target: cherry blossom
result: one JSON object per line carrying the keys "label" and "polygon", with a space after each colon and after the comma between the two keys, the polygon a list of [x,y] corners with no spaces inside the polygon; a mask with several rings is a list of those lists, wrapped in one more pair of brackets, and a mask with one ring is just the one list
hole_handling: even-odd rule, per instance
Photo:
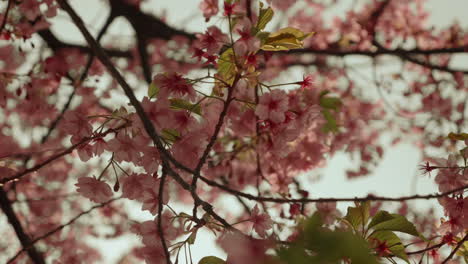
{"label": "cherry blossom", "polygon": [[85,197],[96,203],[101,203],[105,202],[111,198],[113,193],[109,185],[103,181],[98,180],[92,177],[80,177],[75,185],[77,188],[77,192],[78,192]]}
{"label": "cherry blossom", "polygon": [[258,205],[257,205],[253,208],[252,213],[251,220],[253,224],[253,227],[257,234],[261,237],[266,237],[267,234],[266,231],[272,228],[273,224],[271,218],[268,214],[264,213],[260,213],[260,211],[258,207]]}
{"label": "cherry blossom", "polygon": [[[205,232],[213,233],[217,243],[228,255],[220,261],[228,263],[285,263],[304,252],[303,259],[321,256],[320,248],[302,248],[304,240],[345,234],[360,237],[375,262],[394,262],[406,252],[409,262],[456,262],[466,251],[461,242],[468,228],[466,187],[468,183],[466,120],[468,78],[455,57],[467,53],[468,35],[460,22],[450,22],[446,25],[432,25],[427,0],[366,1],[350,6],[343,0],[322,1],[268,0],[195,0],[196,14],[183,25],[167,15],[173,11],[149,12],[144,0],[123,0],[103,1],[111,27],[94,26],[77,5],[68,6],[68,1],[40,0],[6,1],[2,4],[0,58],[0,207],[9,225],[0,232],[5,241],[0,244],[0,262],[19,263],[92,263],[102,261],[96,248],[87,242],[96,239],[119,239],[131,232],[139,236],[139,244],[131,247],[119,262],[178,263],[181,255],[200,243]],[[350,180],[380,172],[379,165],[386,153],[387,143],[412,145],[420,152],[422,169],[437,184],[438,194],[392,197],[367,195],[336,198],[336,186],[330,186],[330,195],[322,199],[313,191],[325,167],[338,156],[352,159],[352,167],[343,162],[343,174]],[[379,233],[365,225],[382,216],[409,220],[422,236],[402,236],[397,232]],[[75,43],[56,23],[58,7],[86,38]],[[432,209],[422,212],[410,201],[416,198],[439,199]],[[115,17],[123,19],[134,34],[124,37],[114,30]],[[124,203],[149,213],[152,220],[137,222]],[[354,226],[361,218],[351,216],[354,211],[363,212],[368,219]],[[192,20],[210,22],[197,29],[191,26]],[[391,244],[386,236],[400,238],[401,243]],[[355,262],[350,255],[334,261]],[[352,201],[346,210],[338,204]],[[231,203],[238,203],[239,210],[231,210]],[[392,200],[394,206],[388,207],[386,200]],[[99,31],[102,39],[94,39]]]}
{"label": "cherry blossom", "polygon": [[288,108],[288,99],[285,92],[281,90],[275,90],[269,93],[266,93],[260,97],[259,104],[256,109],[255,113],[260,119],[269,120],[275,123],[280,123],[284,121],[286,117],[285,113]]}
{"label": "cherry blossom", "polygon": [[209,21],[210,18],[218,13],[219,9],[218,8],[218,0],[204,0],[200,3],[199,7],[203,13],[204,18],[205,16],[206,21]]}

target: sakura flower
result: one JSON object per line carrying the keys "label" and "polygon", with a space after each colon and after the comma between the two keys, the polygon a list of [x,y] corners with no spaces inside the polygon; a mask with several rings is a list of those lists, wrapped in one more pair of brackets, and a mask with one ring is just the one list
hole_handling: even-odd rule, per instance
{"label": "sakura flower", "polygon": [[284,11],[288,9],[292,6],[294,5],[297,0],[267,0],[267,3],[271,5],[275,8],[279,10]]}
{"label": "sakura flower", "polygon": [[93,147],[89,144],[83,144],[77,148],[78,155],[81,161],[85,162],[89,160],[92,157],[93,153]]}
{"label": "sakura flower", "polygon": [[204,0],[200,3],[199,7],[201,11],[202,11],[206,21],[209,21],[209,19],[217,14],[219,10],[218,5],[218,0]]}
{"label": "sakura flower", "polygon": [[235,2],[233,3],[224,2],[224,16],[229,16],[233,15],[236,4]]}
{"label": "sakura flower", "polygon": [[435,160],[439,165],[448,168],[439,169],[437,176],[435,177],[435,181],[439,186],[439,191],[446,192],[457,188],[467,184],[468,182],[468,173],[464,173],[457,169],[457,161],[455,155],[449,155],[448,160],[440,159]]}
{"label": "sakura flower", "polygon": [[116,137],[108,142],[108,146],[110,151],[114,152],[114,157],[116,161],[126,161],[138,163],[140,156],[140,148],[142,144],[133,138],[128,135],[124,133],[118,133]]}
{"label": "sakura flower", "polygon": [[317,209],[320,213],[323,221],[324,223],[329,225],[333,223],[334,221],[340,217],[341,217],[341,214],[339,210],[337,210],[336,206],[336,202],[327,202],[325,203],[317,203],[316,205]]}
{"label": "sakura flower", "polygon": [[122,196],[132,200],[136,199],[141,201],[143,198],[143,190],[146,188],[155,188],[156,182],[150,175],[146,174],[133,174],[126,177],[122,180]]}
{"label": "sakura flower", "polygon": [[186,166],[193,168],[196,166],[199,159],[207,143],[207,139],[205,134],[200,132],[194,132],[186,135],[175,143],[174,144],[172,149],[174,158]]}
{"label": "sakura flower", "polygon": [[32,21],[37,18],[36,17],[40,15],[40,3],[36,0],[25,0],[21,2],[20,9],[24,15],[28,20]]}
{"label": "sakura flower", "polygon": [[263,94],[260,98],[255,113],[260,119],[270,120],[275,123],[282,123],[285,119],[285,113],[288,109],[288,98],[285,92],[281,90],[273,90],[272,92]]}
{"label": "sakura flower", "polygon": [[303,77],[303,81],[298,82],[301,86],[301,90],[308,89],[310,89],[312,86],[314,79],[315,78],[310,75],[307,75]]}
{"label": "sakura flower", "polygon": [[75,138],[81,138],[86,137],[91,135],[92,131],[92,127],[88,120],[86,115],[77,111],[68,111],[64,116],[63,129],[66,133],[70,134]]}
{"label": "sakura flower", "polygon": [[158,74],[154,77],[153,82],[156,86],[160,88],[159,92],[158,97],[163,98],[168,98],[169,96],[182,97],[186,96],[190,99],[194,99],[196,93],[192,85],[187,82],[187,80],[177,73],[170,73],[166,74]]}
{"label": "sakura flower", "polygon": [[206,34],[201,34],[197,35],[197,39],[198,38],[200,42],[200,46],[204,49],[206,49],[208,54],[212,55],[219,52],[221,48],[224,44],[228,43],[228,38],[219,28],[215,26],[210,26],[205,33]]}
{"label": "sakura flower", "polygon": [[93,140],[94,144],[92,146],[92,150],[93,154],[97,156],[101,155],[104,151],[106,146],[106,142],[101,138],[97,138]]}
{"label": "sakura flower", "polygon": [[81,177],[75,185],[77,188],[77,192],[94,202],[98,203],[102,203],[108,200],[112,197],[112,191],[109,185],[102,181],[96,179],[92,177]]}
{"label": "sakura flower", "polygon": [[253,223],[253,227],[257,234],[261,237],[266,237],[266,231],[272,228],[273,224],[271,218],[268,214],[264,213],[260,213],[260,211],[257,205],[254,206],[252,213],[251,220]]}
{"label": "sakura flower", "polygon": [[227,233],[223,235],[220,239],[219,243],[222,248],[226,251],[227,255],[227,263],[232,264],[249,264],[266,263],[270,263],[267,255],[266,254],[266,250],[272,246],[270,240],[263,240],[255,239],[246,236],[240,233],[236,232],[237,233]]}

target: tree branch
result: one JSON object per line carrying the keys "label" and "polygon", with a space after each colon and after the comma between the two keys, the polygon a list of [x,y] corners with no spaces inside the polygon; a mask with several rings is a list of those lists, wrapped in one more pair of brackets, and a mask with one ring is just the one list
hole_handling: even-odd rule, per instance
{"label": "tree branch", "polygon": [[38,170],[52,162],[70,153],[75,149],[91,140],[103,137],[111,132],[115,132],[126,126],[128,124],[126,124],[114,129],[109,129],[103,133],[90,137],[86,137],[77,143],[66,149],[54,155],[42,162],[28,169],[26,169],[12,176],[8,177],[3,177],[0,181],[0,187],[6,183],[11,181],[15,181],[30,173]]}
{"label": "tree branch", "polygon": [[21,253],[34,247],[34,244],[41,240],[46,238],[66,227],[72,224],[81,217],[89,213],[95,209],[103,207],[117,200],[122,199],[120,198],[114,198],[105,202],[94,206],[85,211],[84,211],[77,215],[67,222],[53,229],[39,237],[36,238],[31,241],[26,245],[23,245],[23,248],[14,255],[7,263],[8,264],[13,263],[13,262]]}
{"label": "tree branch", "polygon": [[229,193],[233,195],[239,196],[251,200],[263,202],[284,203],[306,203],[329,202],[352,202],[375,201],[385,201],[400,202],[410,200],[427,199],[431,199],[443,197],[468,189],[468,185],[463,186],[446,192],[427,195],[417,195],[397,197],[386,197],[369,195],[365,197],[343,198],[324,198],[310,199],[306,198],[296,199],[289,199],[269,197],[258,196],[246,193],[229,188],[229,187],[208,179],[200,175],[200,179],[207,184],[211,186],[216,187]]}
{"label": "tree branch", "polygon": [[12,226],[23,248],[27,248],[27,252],[33,263],[38,264],[45,264],[45,261],[41,253],[33,246],[28,246],[31,244],[31,240],[29,236],[25,232],[22,226],[11,205],[11,203],[3,187],[0,187],[0,206],[7,217],[8,221]]}
{"label": "tree branch", "polygon": [[1,35],[5,26],[6,25],[9,13],[10,10],[13,3],[13,0],[8,0],[7,6],[5,11],[2,23],[0,26],[0,35]]}
{"label": "tree branch", "polygon": [[157,224],[158,232],[160,236],[160,238],[164,251],[164,253],[166,257],[166,262],[167,264],[171,264],[170,254],[165,240],[164,233],[162,226],[162,219],[164,192],[164,185],[166,178],[167,173],[165,168],[163,168],[162,176],[161,177],[159,186],[158,201],[158,217]]}

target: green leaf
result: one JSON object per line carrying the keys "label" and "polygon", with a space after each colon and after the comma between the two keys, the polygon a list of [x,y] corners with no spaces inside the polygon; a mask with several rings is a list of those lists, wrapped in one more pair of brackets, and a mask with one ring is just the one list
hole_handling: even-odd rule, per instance
{"label": "green leaf", "polygon": [[388,211],[378,211],[372,219],[368,226],[369,229],[378,224],[395,218],[395,215],[393,215],[387,212]]}
{"label": "green leaf", "polygon": [[461,141],[468,140],[468,133],[449,133],[448,138],[452,140],[459,140]]}
{"label": "green leaf", "polygon": [[161,135],[163,139],[172,143],[176,141],[180,138],[181,135],[180,134],[177,130],[173,129],[163,129]]}
{"label": "green leaf", "polygon": [[308,37],[314,34],[310,33],[305,33],[297,29],[291,27],[287,27],[279,30],[279,31],[270,34],[261,47],[262,50],[269,51],[277,51],[295,49],[303,48],[303,40]]}
{"label": "green leaf", "polygon": [[158,86],[157,87],[155,83],[151,83],[148,88],[148,97],[151,99],[157,96],[159,92],[160,88]]}
{"label": "green leaf", "polygon": [[356,207],[348,207],[347,211],[347,215],[345,216],[345,220],[346,220],[351,224],[355,231],[359,231],[358,230],[359,227],[363,228],[367,223],[369,218],[370,203],[368,202],[361,202],[363,203],[359,203]]}
{"label": "green leaf", "polygon": [[404,233],[423,238],[417,230],[413,223],[409,222],[406,218],[406,217],[399,215],[394,215],[394,218],[377,224],[372,227],[374,231],[374,232],[383,231],[395,231]]}
{"label": "green leaf", "polygon": [[405,248],[402,243],[399,237],[394,233],[390,231],[381,231],[376,233],[375,233],[370,236],[370,239],[376,239],[381,242],[385,242],[391,252],[396,256],[404,260],[408,263],[409,263],[409,261],[405,251]]}
{"label": "green leaf", "polygon": [[199,104],[193,104],[183,99],[176,98],[172,98],[171,100],[170,98],[170,106],[172,109],[183,110],[187,110],[196,114],[201,115],[201,108]]}
{"label": "green leaf", "polygon": [[224,264],[227,263],[223,260],[217,257],[213,256],[208,256],[203,258],[197,263],[200,264]]}
{"label": "green leaf", "polygon": [[324,108],[333,110],[338,111],[341,106],[342,106],[342,102],[339,98],[326,96],[329,92],[330,91],[324,90],[326,91],[322,91],[319,96],[319,105]]}
{"label": "green leaf", "polygon": [[329,110],[325,109],[323,109],[322,112],[322,114],[325,120],[327,121],[322,128],[323,132],[327,133],[330,132],[334,132],[332,133],[338,132],[338,126],[337,122],[334,117],[334,116]]}
{"label": "green leaf", "polygon": [[341,108],[342,103],[340,99],[336,97],[329,97],[323,96],[325,97],[321,97],[319,101],[320,106],[321,106],[324,108],[335,110],[339,110],[340,106]]}
{"label": "green leaf", "polygon": [[279,259],[284,263],[305,264],[340,263],[345,258],[349,259],[352,263],[378,264],[377,259],[372,253],[367,241],[360,237],[350,232],[344,231],[330,230],[322,227],[322,222],[319,214],[317,213],[307,219],[301,221],[299,225],[301,231],[299,237],[290,245],[281,247],[276,251]]}
{"label": "green leaf", "polygon": [[196,228],[191,234],[187,240],[187,242],[191,245],[193,245],[195,242],[197,236],[198,228]]}
{"label": "green leaf", "polygon": [[255,34],[260,31],[263,30],[266,26],[271,20],[273,18],[274,12],[272,8],[268,7],[269,8],[260,8],[259,16],[255,30],[256,30]]}
{"label": "green leaf", "polygon": [[233,83],[236,72],[236,68],[234,52],[232,48],[228,48],[223,52],[218,60],[218,73],[223,80],[228,83],[231,84]]}
{"label": "green leaf", "polygon": [[128,113],[126,109],[127,108],[121,107],[119,109],[115,110],[112,112],[112,116],[118,118],[123,118],[128,116]]}

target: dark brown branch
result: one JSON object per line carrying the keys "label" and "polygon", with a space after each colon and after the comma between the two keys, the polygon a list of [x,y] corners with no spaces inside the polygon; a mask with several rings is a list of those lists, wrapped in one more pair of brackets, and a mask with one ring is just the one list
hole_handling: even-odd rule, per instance
{"label": "dark brown branch", "polygon": [[166,178],[167,172],[166,174],[166,170],[164,167],[163,172],[160,181],[159,185],[158,202],[158,216],[157,225],[158,231],[163,248],[166,259],[166,264],[171,264],[170,254],[165,240],[164,231],[162,225],[162,219],[164,192],[164,186]]}
{"label": "dark brown branch", "polygon": [[146,37],[137,35],[138,42],[137,44],[140,61],[141,66],[145,80],[148,84],[151,83],[152,79],[152,73],[151,66],[149,63],[149,58],[147,48],[147,39]]}
{"label": "dark brown branch", "polygon": [[200,175],[200,179],[207,184],[211,186],[216,187],[229,193],[233,195],[239,196],[251,200],[263,202],[284,203],[306,203],[329,202],[351,202],[374,201],[385,201],[400,202],[409,200],[426,199],[431,199],[443,197],[466,190],[468,189],[468,185],[463,186],[446,192],[434,194],[426,195],[417,195],[397,197],[387,197],[375,196],[369,195],[365,197],[343,198],[324,198],[310,199],[306,198],[296,199],[289,199],[269,197],[258,196],[246,193],[232,189],[227,186],[218,183],[201,176]]}
{"label": "dark brown branch", "polygon": [[408,255],[414,255],[424,253],[430,250],[436,249],[441,247],[447,243],[443,242],[438,244],[437,244],[430,247],[425,248],[417,251],[407,252],[405,253]]}
{"label": "dark brown branch", "polygon": [[5,26],[6,25],[9,13],[10,10],[13,3],[13,0],[8,0],[8,2],[4,15],[2,23],[0,26],[0,35],[1,35]]}
{"label": "dark brown branch", "polygon": [[[201,169],[205,163],[210,151],[215,143],[217,139],[221,129],[224,122],[224,119],[228,112],[229,106],[232,101],[232,97],[234,89],[241,77],[238,73],[234,78],[233,84],[227,87],[228,91],[226,102],[225,102],[214,131],[207,145],[204,150],[202,155],[197,165],[193,174],[193,179],[191,184],[191,188],[193,192],[195,192],[198,178],[200,177],[200,173]],[[195,204],[194,212],[195,214],[197,206]]]}
{"label": "dark brown branch", "polygon": [[3,187],[0,187],[0,205],[7,218],[9,222],[12,226],[23,248],[26,248],[28,255],[35,264],[45,264],[45,261],[41,253],[33,246],[28,246],[31,245],[31,240],[24,230],[22,226],[11,205],[11,203]]}
{"label": "dark brown branch", "polygon": [[31,241],[26,245],[23,245],[23,248],[14,255],[6,264],[13,263],[13,262],[21,253],[34,247],[34,244],[41,240],[46,238],[50,236],[68,226],[72,224],[81,217],[87,214],[88,214],[95,209],[103,207],[121,198],[114,198],[112,199],[107,201],[103,203],[96,205],[92,207],[87,210],[80,213],[67,222],[53,229],[39,237],[38,237]]}
{"label": "dark brown branch", "polygon": [[392,55],[396,56],[405,55],[437,55],[446,54],[467,53],[468,49],[465,47],[453,47],[451,48],[423,49],[416,48],[414,49],[403,49],[399,48],[393,49],[379,48],[375,50],[351,50],[335,48],[321,49],[308,48],[302,49],[297,49],[276,53],[283,54],[305,54],[322,55],[339,56],[337,57],[352,55],[359,55],[372,57],[384,55]]}
{"label": "dark brown branch", "polygon": [[[63,42],[56,38],[55,36],[50,30],[46,29],[47,30],[42,30],[37,32],[40,36],[47,44],[53,51],[57,51],[61,49],[70,48],[74,48],[79,50],[84,53],[88,54],[92,54],[92,50],[88,47],[77,44],[72,44]],[[131,58],[132,57],[132,53],[128,50],[122,51],[123,50],[113,49],[106,49],[106,51],[110,56],[115,57]]]}

